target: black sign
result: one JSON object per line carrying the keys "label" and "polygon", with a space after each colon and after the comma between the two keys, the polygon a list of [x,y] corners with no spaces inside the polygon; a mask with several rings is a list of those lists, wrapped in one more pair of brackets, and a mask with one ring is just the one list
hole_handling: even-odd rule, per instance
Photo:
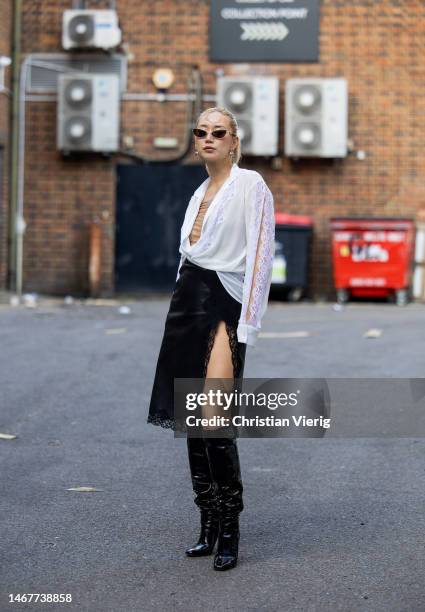
{"label": "black sign", "polygon": [[210,60],[218,62],[267,62],[318,61],[319,0],[211,0],[210,9]]}

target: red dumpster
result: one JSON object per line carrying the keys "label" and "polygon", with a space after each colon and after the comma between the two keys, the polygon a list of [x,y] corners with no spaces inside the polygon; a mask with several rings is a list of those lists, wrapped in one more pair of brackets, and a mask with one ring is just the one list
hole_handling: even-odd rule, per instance
{"label": "red dumpster", "polygon": [[350,296],[395,297],[398,304],[403,304],[407,302],[412,273],[414,241],[414,223],[413,219],[389,218],[331,218],[333,273],[338,302],[346,302]]}

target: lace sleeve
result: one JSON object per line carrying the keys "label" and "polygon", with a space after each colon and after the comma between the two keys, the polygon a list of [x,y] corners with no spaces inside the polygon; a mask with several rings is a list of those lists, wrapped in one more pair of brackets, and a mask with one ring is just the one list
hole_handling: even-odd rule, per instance
{"label": "lace sleeve", "polygon": [[245,218],[246,222],[247,242],[246,267],[244,281],[241,314],[238,326],[238,341],[255,347],[258,332],[261,328],[261,320],[267,307],[272,275],[272,268],[275,250],[275,224],[273,195],[263,180],[259,180],[249,191]]}

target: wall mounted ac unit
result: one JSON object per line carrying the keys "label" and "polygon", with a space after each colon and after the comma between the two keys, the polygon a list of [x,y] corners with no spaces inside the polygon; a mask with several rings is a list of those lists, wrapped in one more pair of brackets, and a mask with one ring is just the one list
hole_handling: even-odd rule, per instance
{"label": "wall mounted ac unit", "polygon": [[122,36],[121,31],[118,25],[118,17],[116,11],[112,10],[90,10],[81,9],[77,10],[67,10],[63,12],[62,45],[65,50],[74,49],[80,49],[95,48],[107,50],[115,48],[120,44]]}
{"label": "wall mounted ac unit", "polygon": [[57,148],[65,152],[78,151],[111,152],[119,150],[119,132],[120,100],[119,77],[114,75],[79,73],[81,74],[61,74],[58,78],[57,138]]}
{"label": "wall mounted ac unit", "polygon": [[342,157],[347,156],[348,106],[347,81],[342,78],[295,78],[286,80],[285,109],[285,155],[299,157],[321,157],[325,158]]}
{"label": "wall mounted ac unit", "polygon": [[238,122],[242,153],[246,155],[271,156],[278,154],[279,110],[279,80],[274,77],[218,77],[217,82],[217,105],[226,107],[234,114]]}

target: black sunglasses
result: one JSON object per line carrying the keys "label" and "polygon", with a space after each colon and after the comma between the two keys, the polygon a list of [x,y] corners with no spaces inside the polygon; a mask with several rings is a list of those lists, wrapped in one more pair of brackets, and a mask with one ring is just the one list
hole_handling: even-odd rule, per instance
{"label": "black sunglasses", "polygon": [[[211,132],[211,134],[214,138],[221,139],[225,137],[225,136],[228,132],[232,135],[236,136],[236,134],[231,133],[229,130],[225,129],[216,129]],[[206,130],[198,128],[193,128],[193,133],[197,138],[201,138],[201,139],[206,137],[208,133]]]}

